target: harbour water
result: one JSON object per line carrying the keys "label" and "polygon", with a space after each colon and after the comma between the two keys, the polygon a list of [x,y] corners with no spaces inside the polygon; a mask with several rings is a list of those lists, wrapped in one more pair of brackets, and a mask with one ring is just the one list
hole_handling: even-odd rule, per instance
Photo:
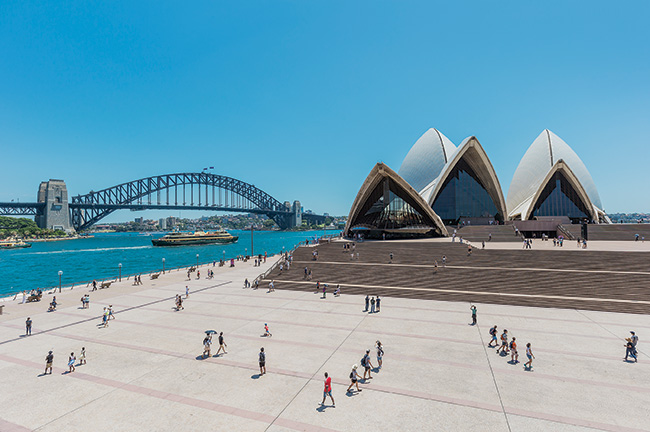
{"label": "harbour water", "polygon": [[[152,236],[138,233],[102,233],[90,238],[49,242],[34,242],[31,248],[24,249],[0,250],[0,297],[26,290],[58,286],[59,282],[58,272],[62,271],[61,282],[64,287],[72,284],[117,277],[120,272],[120,263],[122,276],[133,274],[162,270],[164,257],[166,269],[196,265],[197,261],[201,263],[218,261],[224,257],[228,259],[240,255],[251,254],[251,231],[229,230],[232,235],[239,236],[239,240],[234,244],[169,247],[154,247],[151,243]],[[254,253],[258,254],[282,252],[283,248],[289,250],[302,241],[324,235],[324,230],[303,232],[259,231],[254,232]],[[339,231],[328,230],[326,234],[338,234]],[[159,232],[153,236],[162,236]]]}

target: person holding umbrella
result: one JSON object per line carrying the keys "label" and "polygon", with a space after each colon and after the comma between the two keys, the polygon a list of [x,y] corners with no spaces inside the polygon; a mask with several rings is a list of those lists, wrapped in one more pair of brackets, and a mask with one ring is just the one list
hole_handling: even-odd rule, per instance
{"label": "person holding umbrella", "polygon": [[210,357],[211,353],[212,335],[216,333],[216,331],[212,330],[208,330],[205,332],[206,336],[203,341],[204,347],[203,355],[202,356],[203,358]]}

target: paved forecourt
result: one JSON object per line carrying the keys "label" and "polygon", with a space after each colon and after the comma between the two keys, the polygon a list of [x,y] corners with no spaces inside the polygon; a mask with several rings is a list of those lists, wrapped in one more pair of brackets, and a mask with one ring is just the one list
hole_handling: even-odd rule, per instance
{"label": "paved forecourt", "polygon": [[[125,282],[91,294],[91,309],[80,309],[79,299],[86,288],[56,295],[61,305],[55,313],[45,313],[49,297],[39,304],[7,304],[0,326],[0,431],[61,431],[90,430],[98,424],[110,425],[112,431],[197,430],[201,428],[250,431],[346,430],[376,430],[577,431],[587,430],[650,431],[650,359],[643,348],[650,325],[645,315],[486,304],[478,304],[478,326],[470,326],[469,303],[383,297],[381,313],[364,314],[362,296],[347,295],[336,298],[309,292],[242,288],[244,278],[252,279],[266,269],[248,262],[229,268],[215,268],[215,279],[205,280],[205,267],[200,280],[185,281],[183,272],[170,273],[136,288]],[[346,394],[352,364],[358,364],[366,349],[371,349],[373,366],[377,366],[373,346],[378,338],[385,346],[384,367],[359,387],[364,391]],[[511,364],[486,346],[489,326],[496,324],[518,339],[521,364]],[[223,330],[229,353],[201,360],[202,339],[206,329]],[[641,338],[639,364],[624,363],[624,339],[634,329]],[[324,371],[331,375],[336,408],[321,405]],[[69,352],[78,355],[82,345],[87,349],[87,364],[65,374]],[[117,316],[106,329],[98,327],[103,306],[113,304]],[[173,311],[175,294],[184,292],[186,283],[192,289],[183,311]],[[524,371],[525,343],[531,341],[536,358],[532,372]],[[256,358],[262,345],[267,353],[267,374],[260,377]],[[53,375],[43,375],[44,358],[51,348],[55,355]],[[23,338],[25,316],[33,317],[33,336]],[[264,323],[268,323],[273,337],[262,337]],[[289,272],[303,271],[296,265]]]}

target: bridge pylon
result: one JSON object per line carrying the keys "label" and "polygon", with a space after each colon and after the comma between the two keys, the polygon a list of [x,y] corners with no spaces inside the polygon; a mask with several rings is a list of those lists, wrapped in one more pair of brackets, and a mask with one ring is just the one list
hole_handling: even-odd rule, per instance
{"label": "bridge pylon", "polygon": [[74,231],[71,224],[68,200],[68,194],[66,185],[63,180],[52,179],[40,183],[37,198],[38,203],[44,204],[42,213],[35,215],[35,222],[39,228],[56,230],[59,229],[68,232]]}

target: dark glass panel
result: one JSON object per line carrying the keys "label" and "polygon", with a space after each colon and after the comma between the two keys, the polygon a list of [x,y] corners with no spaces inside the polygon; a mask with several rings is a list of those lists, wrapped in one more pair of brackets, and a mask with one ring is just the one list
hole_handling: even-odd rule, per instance
{"label": "dark glass panel", "polygon": [[489,194],[474,171],[464,159],[461,159],[447,178],[434,202],[432,207],[435,213],[447,224],[453,224],[457,223],[461,217],[475,218],[484,217],[495,217],[499,218],[497,208]]}
{"label": "dark glass panel", "polygon": [[[372,192],[362,207],[358,217],[353,222],[353,226],[364,226],[377,229],[395,229],[411,227],[428,227],[435,228],[435,224],[418,210],[419,206],[407,193],[397,186],[397,184],[389,179],[383,179]],[[388,181],[388,193],[386,197],[384,194],[384,185]]]}
{"label": "dark glass panel", "polygon": [[544,188],[539,198],[533,208],[532,216],[566,216],[572,219],[589,219],[589,212],[573,187],[562,173],[556,172]]}

